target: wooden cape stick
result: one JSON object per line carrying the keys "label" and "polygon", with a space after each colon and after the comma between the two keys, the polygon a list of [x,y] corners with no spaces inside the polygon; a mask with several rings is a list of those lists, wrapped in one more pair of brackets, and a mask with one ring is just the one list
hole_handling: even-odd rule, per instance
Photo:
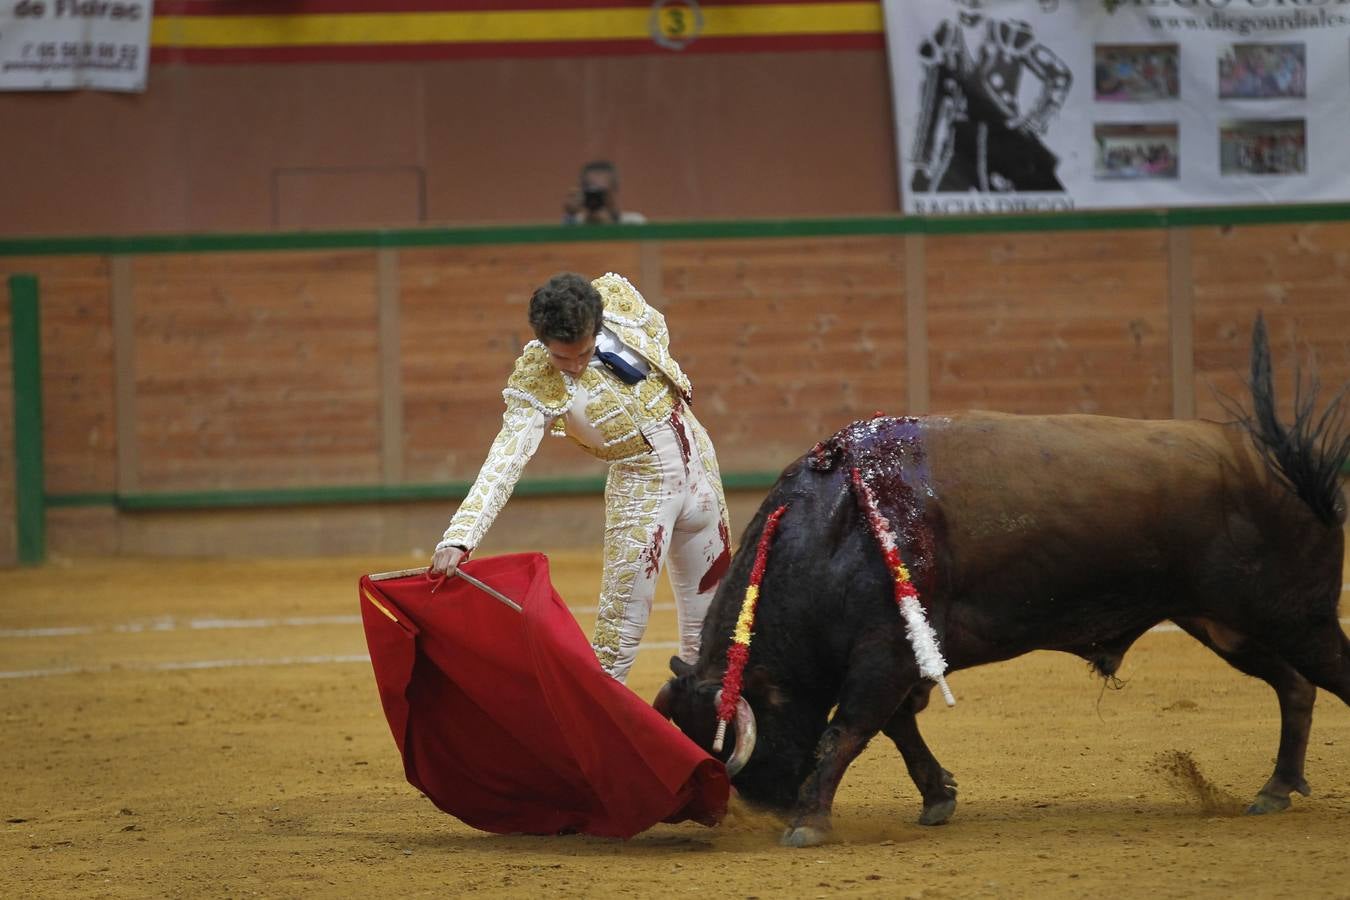
{"label": "wooden cape stick", "polygon": [[[493,597],[517,612],[522,612],[522,608],[519,604],[495,589],[475,578],[457,569],[454,574],[469,584]],[[388,580],[422,574],[426,574],[430,570],[428,566],[372,574],[367,577],[373,582]]]}

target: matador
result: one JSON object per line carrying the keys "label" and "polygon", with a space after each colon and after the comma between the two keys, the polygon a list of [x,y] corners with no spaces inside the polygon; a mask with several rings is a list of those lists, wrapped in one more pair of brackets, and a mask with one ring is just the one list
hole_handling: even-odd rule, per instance
{"label": "matador", "polygon": [[666,562],[676,602],[680,657],[691,664],[697,659],[702,623],[716,587],[730,562],[726,506],[713,444],[691,410],[692,384],[670,353],[666,320],[625,277],[610,272],[590,282],[578,275],[563,272],[533,293],[528,317],[537,339],[526,344],[503,390],[506,407],[501,428],[474,483],[437,546],[431,568],[433,573],[450,571],[481,542],[546,433],[566,437],[590,455],[607,462],[602,584],[592,644],[602,668],[619,681],[625,681],[649,619],[657,578]]}

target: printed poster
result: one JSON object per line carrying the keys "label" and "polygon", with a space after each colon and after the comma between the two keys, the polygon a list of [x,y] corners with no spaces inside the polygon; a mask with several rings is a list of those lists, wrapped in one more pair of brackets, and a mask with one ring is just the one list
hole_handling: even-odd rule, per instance
{"label": "printed poster", "polygon": [[88,88],[115,91],[139,92],[145,90],[153,0],[0,0],[0,90],[67,90]]}
{"label": "printed poster", "polygon": [[1110,208],[1343,201],[1350,198],[1350,157],[1342,146],[1350,130],[1350,0],[884,0],[896,124],[902,207],[905,213],[930,215]]}

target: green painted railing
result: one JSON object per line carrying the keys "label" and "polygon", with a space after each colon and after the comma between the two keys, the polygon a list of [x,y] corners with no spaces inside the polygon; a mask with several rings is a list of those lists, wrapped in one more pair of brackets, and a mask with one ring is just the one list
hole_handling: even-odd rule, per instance
{"label": "green painted railing", "polygon": [[[113,506],[118,509],[132,511],[247,508],[307,505],[335,505],[392,502],[458,500],[466,496],[472,482],[458,481],[428,484],[319,486],[286,488],[249,488],[183,492],[97,493],[49,494],[44,498],[49,507]],[[563,476],[522,480],[514,490],[514,496],[551,496],[598,495],[604,490],[605,480],[603,476]],[[778,478],[778,472],[724,473],[723,484],[726,489],[768,489]]]}
{"label": "green painted railing", "polygon": [[45,515],[39,295],[37,278],[30,275],[14,275],[9,278],[13,415],[13,443],[18,560],[24,564],[38,564],[45,558]]}
{"label": "green painted railing", "polygon": [[1302,205],[1113,211],[1089,211],[991,216],[892,216],[779,220],[734,220],[603,226],[522,225],[314,232],[271,232],[222,234],[0,238],[0,256],[105,255],[407,248],[499,244],[814,237],[921,234],[944,235],[988,233],[1144,229],[1350,221],[1350,204],[1306,204]]}

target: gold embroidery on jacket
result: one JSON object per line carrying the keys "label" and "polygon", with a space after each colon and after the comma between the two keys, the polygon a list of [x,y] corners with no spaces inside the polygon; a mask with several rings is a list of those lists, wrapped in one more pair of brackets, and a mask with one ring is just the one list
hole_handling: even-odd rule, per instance
{"label": "gold embroidery on jacket", "polygon": [[691,396],[691,386],[689,380],[669,352],[669,335],[663,314],[648,304],[637,289],[624,276],[608,273],[592,282],[604,301],[604,321],[623,342],[643,356],[649,363],[663,374],[687,401]]}
{"label": "gold embroidery on jacket", "polygon": [[613,324],[634,328],[639,328],[645,326],[652,311],[640,293],[624,276],[611,272],[594,280],[592,284],[600,294],[604,305],[605,318]]}
{"label": "gold embroidery on jacket", "polygon": [[542,436],[543,422],[537,410],[518,400],[508,399],[501,429],[490,447],[485,461],[467,496],[459,506],[443,536],[443,540],[471,548],[476,547],[510,496],[526,464],[535,451]]}
{"label": "gold embroidery on jacket", "polygon": [[551,364],[548,350],[539,340],[532,340],[526,344],[512,371],[503,394],[508,401],[512,398],[523,400],[548,417],[553,418],[564,414],[571,405],[576,389],[573,379],[557,369]]}

